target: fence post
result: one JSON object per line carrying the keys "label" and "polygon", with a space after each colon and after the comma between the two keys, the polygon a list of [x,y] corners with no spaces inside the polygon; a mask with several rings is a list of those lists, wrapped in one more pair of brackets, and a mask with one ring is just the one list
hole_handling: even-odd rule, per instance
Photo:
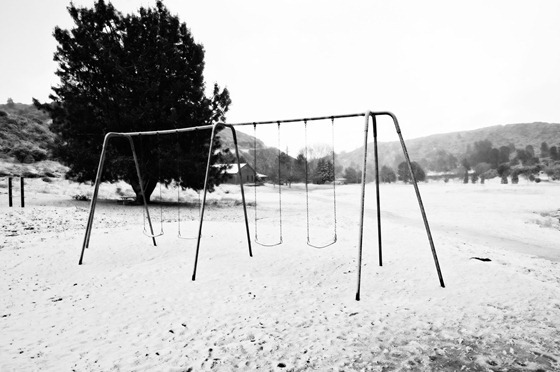
{"label": "fence post", "polygon": [[13,206],[12,199],[12,177],[8,177],[8,195],[9,207],[11,207]]}
{"label": "fence post", "polygon": [[20,191],[21,207],[23,208],[25,207],[25,203],[24,198],[25,198],[24,187],[24,177],[20,177]]}

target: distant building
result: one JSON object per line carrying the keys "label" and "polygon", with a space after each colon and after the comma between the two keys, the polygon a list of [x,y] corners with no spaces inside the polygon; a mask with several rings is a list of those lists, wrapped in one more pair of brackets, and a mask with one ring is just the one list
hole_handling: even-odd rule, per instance
{"label": "distant building", "polygon": [[[456,172],[440,172],[428,171],[426,174],[426,180],[436,180],[434,181],[449,179],[458,178],[458,176]],[[471,170],[470,172],[469,170],[469,176],[473,173],[475,172]]]}
{"label": "distant building", "polygon": [[[240,163],[240,167],[236,164],[230,164],[228,169],[225,172],[227,177],[224,183],[229,184],[239,184],[240,177],[244,184],[261,184],[266,180],[267,176],[258,173],[247,163]],[[215,165],[218,166],[223,166],[221,165]]]}

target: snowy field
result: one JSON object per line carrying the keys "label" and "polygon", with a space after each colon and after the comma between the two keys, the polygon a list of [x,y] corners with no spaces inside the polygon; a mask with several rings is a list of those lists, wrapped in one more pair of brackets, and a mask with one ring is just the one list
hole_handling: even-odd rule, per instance
{"label": "snowy field", "polygon": [[[556,183],[505,185],[494,183],[472,185],[435,183],[420,184],[446,287],[441,289],[412,185],[381,185],[383,253],[383,267],[377,264],[377,233],[374,184],[367,187],[361,302],[355,301],[360,189],[358,185],[337,186],[337,243],[323,250],[307,246],[306,201],[303,185],[282,189],[282,245],[267,248],[254,243],[254,188],[246,187],[253,256],[249,258],[239,187],[227,184],[211,195],[205,217],[196,282],[191,281],[197,239],[178,239],[176,190],[162,190],[163,210],[156,203],[150,207],[157,232],[162,218],[165,234],[157,239],[157,248],[143,233],[142,208],[115,201],[128,192],[123,184],[104,185],[96,215],[90,246],[80,267],[78,263],[90,203],[71,199],[73,195],[91,193],[91,187],[60,181],[49,183],[30,179],[26,193],[26,208],[20,209],[16,193],[13,208],[8,208],[4,180],[0,180],[0,371],[152,371],[311,371],[560,371],[560,185]],[[335,234],[331,187],[312,187],[309,203],[311,243],[327,244]],[[261,242],[273,243],[279,240],[278,193],[274,186],[258,187],[258,234]],[[186,236],[196,236],[198,214],[196,193],[184,193],[180,199],[191,203],[181,210],[181,231]]]}

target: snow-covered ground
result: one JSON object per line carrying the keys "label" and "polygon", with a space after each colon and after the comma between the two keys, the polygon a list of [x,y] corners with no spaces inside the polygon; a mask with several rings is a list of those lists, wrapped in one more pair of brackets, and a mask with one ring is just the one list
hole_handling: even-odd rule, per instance
{"label": "snow-covered ground", "polygon": [[[254,258],[249,256],[239,189],[232,185],[221,186],[211,197],[205,217],[196,282],[191,281],[197,239],[177,239],[177,206],[166,202],[162,211],[155,204],[150,209],[158,232],[162,215],[165,234],[157,239],[157,248],[142,232],[142,210],[139,206],[122,205],[112,200],[99,202],[90,244],[81,267],[78,262],[90,203],[72,200],[69,196],[90,193],[92,187],[60,181],[49,183],[31,179],[27,188],[26,207],[8,208],[6,190],[0,183],[0,371],[44,370],[61,371],[161,370],[180,371],[232,370],[339,371],[438,370],[560,371],[560,231],[559,227],[560,185],[553,183],[506,185],[491,183],[485,185],[429,183],[420,186],[446,286],[441,289],[412,185],[381,185],[383,267],[378,266],[375,197],[374,185],[367,186],[361,302],[355,301],[360,189],[358,185],[337,186],[337,243],[323,250],[307,246],[306,201],[303,185],[282,189],[282,246],[264,247],[254,243],[254,209],[249,206],[249,220]],[[332,239],[334,231],[331,187],[312,187],[309,203],[311,243],[324,245]],[[277,187],[258,187],[258,230],[260,242],[273,243],[280,239]],[[185,236],[196,237],[198,212],[195,192],[180,196],[192,205],[181,210],[182,231]],[[104,185],[102,196],[117,199],[128,192],[123,184]],[[162,198],[169,203],[178,196],[175,190],[162,190]],[[254,205],[254,188],[246,188],[248,203]]]}

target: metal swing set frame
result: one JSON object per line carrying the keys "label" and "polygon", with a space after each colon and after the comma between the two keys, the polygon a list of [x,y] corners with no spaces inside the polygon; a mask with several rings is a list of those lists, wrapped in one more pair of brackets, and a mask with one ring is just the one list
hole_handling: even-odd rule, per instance
{"label": "metal swing set frame", "polygon": [[[368,136],[370,119],[372,123],[375,167],[376,200],[378,243],[378,254],[379,266],[383,266],[379,182],[379,169],[377,135],[377,117],[386,116],[391,118],[400,141],[404,157],[408,167],[427,235],[438,277],[441,288],[445,286],[433,239],[417,182],[397,118],[393,113],[386,111],[375,112],[367,111],[363,113],[294,119],[231,124],[219,123],[195,127],[168,130],[121,133],[113,132],[107,133],[104,140],[95,182],[86,229],[79,261],[79,265],[83,264],[85,249],[89,247],[96,205],[108,146],[111,139],[119,137],[128,139],[135,164],[141,192],[143,199],[143,205],[150,231],[150,236],[155,247],[156,240],[144,192],[141,171],[133,141],[133,137],[148,135],[154,135],[177,134],[205,130],[211,130],[209,149],[204,184],[203,198],[200,206],[197,242],[192,278],[193,282],[196,278],[207,193],[207,187],[211,165],[210,160],[213,153],[213,143],[217,133],[216,128],[225,127],[232,131],[238,169],[240,169],[240,163],[237,138],[235,126],[261,125],[302,122],[306,125],[308,121],[330,120],[333,124],[335,119],[358,117],[365,117],[364,134],[364,148],[361,190],[361,204],[357,267],[357,284],[355,300],[359,301],[361,296],[362,263],[363,249],[363,238],[366,190],[365,184],[366,176]],[[242,176],[238,178],[241,193],[249,255],[253,257]],[[309,244],[309,234],[307,238]]]}

